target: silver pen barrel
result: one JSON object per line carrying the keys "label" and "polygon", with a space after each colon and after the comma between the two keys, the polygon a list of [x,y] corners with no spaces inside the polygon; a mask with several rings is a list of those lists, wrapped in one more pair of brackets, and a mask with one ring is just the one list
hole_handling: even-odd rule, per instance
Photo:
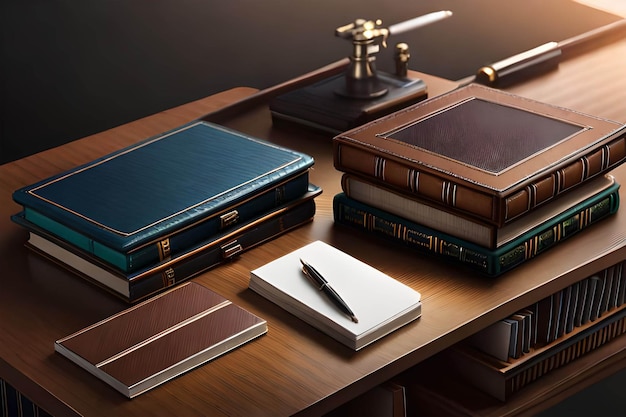
{"label": "silver pen barrel", "polygon": [[439,11],[430,13],[417,17],[389,26],[389,35],[395,35],[413,30],[439,21],[447,18],[452,16],[452,12],[448,10],[443,11]]}

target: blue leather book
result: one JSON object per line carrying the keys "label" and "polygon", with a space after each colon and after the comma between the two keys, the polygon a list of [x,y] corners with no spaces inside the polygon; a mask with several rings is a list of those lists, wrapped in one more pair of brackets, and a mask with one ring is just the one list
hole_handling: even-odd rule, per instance
{"label": "blue leather book", "polygon": [[129,303],[137,302],[189,279],[203,272],[235,259],[240,255],[252,248],[313,220],[316,208],[314,198],[322,192],[321,188],[311,184],[308,192],[301,197],[239,225],[230,230],[207,239],[168,260],[138,271],[126,274],[107,265],[86,252],[76,248],[59,238],[51,235],[18,215],[14,216],[14,221],[31,232],[26,246],[83,278],[100,286]]}
{"label": "blue leather book", "polygon": [[422,253],[435,256],[445,260],[452,261],[488,276],[496,277],[533,258],[599,221],[616,213],[619,207],[619,184],[614,182],[610,186],[577,205],[564,209],[562,213],[545,223],[522,233],[510,242],[496,249],[490,249],[422,225],[347,197],[343,192],[335,195],[333,203],[334,222],[364,231],[374,237],[387,239],[405,245]]}
{"label": "blue leather book", "polygon": [[308,170],[314,162],[312,157],[223,127],[205,122],[193,122],[16,191],[12,198],[24,207],[23,216],[26,220],[126,272],[131,272],[164,260],[213,235],[226,230],[257,215],[303,195],[308,189]]}

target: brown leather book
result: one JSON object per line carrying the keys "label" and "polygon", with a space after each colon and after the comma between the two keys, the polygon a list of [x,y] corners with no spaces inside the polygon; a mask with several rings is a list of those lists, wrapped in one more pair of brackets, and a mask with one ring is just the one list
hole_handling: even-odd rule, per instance
{"label": "brown leather book", "polygon": [[123,311],[55,342],[55,350],[110,385],[118,391],[131,398],[233,349],[267,332],[266,321],[238,306],[209,289],[194,282],[188,282],[176,288]]}
{"label": "brown leather book", "polygon": [[471,84],[446,94],[417,104],[336,136],[333,141],[334,165],[340,171],[359,174],[391,189],[426,200],[491,223],[499,227],[556,198],[590,179],[605,173],[626,161],[626,125],[547,104],[476,84]]}
{"label": "brown leather book", "polygon": [[350,174],[344,174],[341,181],[342,189],[347,196],[362,203],[396,215],[413,222],[454,237],[491,249],[501,248],[533,229],[559,223],[562,215],[572,209],[582,204],[610,188],[615,186],[615,178],[608,174],[590,180],[552,202],[545,204],[522,217],[501,227],[458,213],[453,210],[410,195],[394,191],[384,186]]}

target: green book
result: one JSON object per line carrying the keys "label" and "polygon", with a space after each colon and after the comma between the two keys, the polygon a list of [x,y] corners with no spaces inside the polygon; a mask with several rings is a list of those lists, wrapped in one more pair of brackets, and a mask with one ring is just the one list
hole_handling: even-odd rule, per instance
{"label": "green book", "polygon": [[90,282],[94,283],[129,303],[135,303],[220,265],[232,261],[250,249],[313,220],[316,208],[314,198],[322,192],[321,188],[311,184],[310,189],[304,196],[258,216],[222,233],[212,236],[169,259],[131,273],[124,273],[100,260],[96,257],[43,230],[22,218],[14,216],[13,220],[29,231],[31,236],[25,245],[29,248]]}
{"label": "green book", "polygon": [[524,232],[508,243],[496,249],[490,249],[433,229],[350,198],[343,193],[339,193],[334,197],[333,206],[334,222],[365,231],[373,236],[386,238],[408,246],[426,254],[432,254],[445,260],[453,260],[471,269],[486,275],[495,277],[537,256],[562,241],[587,228],[591,225],[615,213],[619,206],[619,184],[614,181],[612,185],[578,204],[566,209],[560,214],[540,225]]}

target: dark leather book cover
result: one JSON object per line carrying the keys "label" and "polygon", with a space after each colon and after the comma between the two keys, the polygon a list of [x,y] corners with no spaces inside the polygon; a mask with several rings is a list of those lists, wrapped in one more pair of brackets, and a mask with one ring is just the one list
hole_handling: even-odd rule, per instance
{"label": "dark leather book cover", "polygon": [[130,308],[55,342],[55,350],[109,384],[125,395],[131,398],[237,347],[267,332],[267,322],[207,288],[194,282],[188,282],[172,290]]}
{"label": "dark leather book cover", "polygon": [[363,175],[383,185],[481,219],[500,227],[583,183],[616,167],[626,160],[626,125],[539,102],[491,88],[471,84],[446,94],[417,104],[336,136],[333,141],[335,167],[341,171]]}
{"label": "dark leather book cover", "polygon": [[528,214],[502,227],[498,227],[488,222],[478,220],[470,216],[461,214],[449,208],[393,190],[378,183],[371,182],[366,179],[350,174],[343,174],[342,179],[342,190],[349,197],[353,199],[438,231],[492,250],[502,247],[530,230],[552,222],[563,213],[603,191],[615,185],[615,178],[610,175],[598,176],[555,200],[539,207]]}
{"label": "dark leather book cover", "polygon": [[614,182],[611,187],[605,189],[557,215],[552,219],[538,226],[525,231],[508,243],[496,249],[489,249],[471,242],[423,225],[348,197],[343,193],[336,194],[333,200],[333,213],[335,223],[363,231],[375,238],[381,238],[404,245],[426,255],[433,255],[444,261],[451,261],[469,269],[479,272],[487,276],[496,277],[532,259],[572,236],[583,231],[597,222],[616,213],[620,205],[619,192],[620,185]]}
{"label": "dark leather book cover", "polygon": [[422,100],[427,97],[427,87],[422,80],[396,79],[381,73],[377,78],[396,88],[389,88],[389,92],[380,98],[370,99],[355,99],[343,97],[334,92],[345,84],[345,78],[343,74],[291,91],[276,97],[270,103],[270,109],[274,122],[287,121],[294,122],[335,135]]}
{"label": "dark leather book cover", "polygon": [[24,207],[26,219],[105,260],[120,269],[130,272],[162,260],[200,240],[304,194],[308,187],[308,169],[315,163],[310,156],[207,122],[194,122],[101,158],[87,164],[15,191],[12,198]]}
{"label": "dark leather book cover", "polygon": [[111,267],[92,255],[41,229],[19,216],[13,216],[15,221],[31,232],[26,246],[81,277],[100,286],[129,303],[135,303],[164,290],[187,280],[207,270],[233,260],[248,250],[264,242],[279,236],[312,220],[316,209],[314,198],[323,191],[318,187],[311,184],[309,191],[302,197],[246,222],[229,231],[210,238],[167,260],[138,271],[128,274]]}

